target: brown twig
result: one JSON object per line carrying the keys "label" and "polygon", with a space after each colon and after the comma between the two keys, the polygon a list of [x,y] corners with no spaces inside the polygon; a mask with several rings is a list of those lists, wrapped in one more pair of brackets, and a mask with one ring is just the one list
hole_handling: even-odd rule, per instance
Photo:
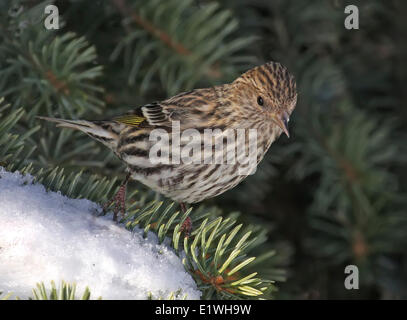
{"label": "brown twig", "polygon": [[[193,52],[180,43],[173,39],[164,31],[158,28],[150,22],[143,18],[136,12],[128,7],[125,0],[111,0],[123,17],[127,17],[130,16],[133,21],[152,35],[157,38],[165,44],[170,48],[179,54],[183,56],[189,56],[193,54]],[[222,77],[222,74],[218,65],[215,64],[207,69],[205,73],[209,77],[217,79]]]}
{"label": "brown twig", "polygon": [[113,3],[122,15],[125,17],[129,15],[129,12],[132,20],[151,34],[160,40],[164,43],[169,47],[181,55],[185,55],[186,56],[192,54],[192,52],[181,44],[170,37],[167,33],[153,25],[153,24],[141,17],[138,13],[133,10],[130,10],[126,4],[125,0],[112,0]]}
{"label": "brown twig", "polygon": [[44,73],[44,74],[47,79],[51,85],[55,88],[57,92],[61,92],[66,95],[69,95],[70,93],[69,87],[68,86],[66,82],[61,80],[56,77],[54,73],[50,70],[49,70]]}
{"label": "brown twig", "polygon": [[32,53],[30,51],[21,49],[22,48],[18,46],[13,42],[13,38],[7,29],[4,25],[0,24],[0,30],[2,35],[5,39],[19,54],[30,62],[37,72],[44,76],[45,80],[46,78],[50,84],[54,87],[56,91],[64,93],[65,95],[69,95],[70,91],[68,85],[65,81],[58,79],[54,73],[50,70],[44,71],[41,66],[37,64],[36,60],[32,57]]}

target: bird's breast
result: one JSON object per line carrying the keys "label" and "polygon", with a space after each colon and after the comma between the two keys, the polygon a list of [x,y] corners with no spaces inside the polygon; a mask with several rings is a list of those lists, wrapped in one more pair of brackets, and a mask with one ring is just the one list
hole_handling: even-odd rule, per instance
{"label": "bird's breast", "polygon": [[248,129],[224,130],[217,129],[209,130],[192,130],[180,132],[178,136],[171,133],[161,139],[150,139],[146,133],[133,133],[122,141],[119,152],[121,157],[129,166],[133,179],[140,181],[154,190],[163,194],[177,201],[189,203],[198,202],[225,192],[236,185],[249,175],[255,173],[258,164],[274,138],[265,130],[252,130]]}

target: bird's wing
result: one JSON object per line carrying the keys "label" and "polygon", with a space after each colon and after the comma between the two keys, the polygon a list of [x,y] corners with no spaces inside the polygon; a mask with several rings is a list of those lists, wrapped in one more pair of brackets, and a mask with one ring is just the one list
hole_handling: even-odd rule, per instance
{"label": "bird's wing", "polygon": [[157,119],[166,120],[164,114],[162,114],[162,108],[158,102],[154,102],[156,103],[149,104],[137,109],[133,110],[129,112],[124,115],[113,118],[113,122],[114,121],[130,126],[138,127],[142,124],[148,123],[150,125],[157,125]]}
{"label": "bird's wing", "polygon": [[126,114],[113,119],[114,121],[131,126],[149,125],[155,127],[171,127],[173,121],[179,121],[181,129],[183,129],[199,127],[204,116],[214,111],[217,105],[216,92],[212,87],[208,89],[198,89],[188,92],[182,93],[161,102],[156,102],[145,105]]}
{"label": "bird's wing", "polygon": [[155,126],[171,126],[171,115],[163,103],[159,103],[157,102],[155,103],[146,105],[141,108],[142,113],[146,119],[146,120],[150,125]]}

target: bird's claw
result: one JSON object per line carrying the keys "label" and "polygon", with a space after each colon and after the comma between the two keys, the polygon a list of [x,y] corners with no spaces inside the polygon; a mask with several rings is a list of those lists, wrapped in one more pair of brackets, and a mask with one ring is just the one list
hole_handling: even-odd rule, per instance
{"label": "bird's claw", "polygon": [[122,184],[117,192],[114,197],[103,206],[103,212],[107,212],[107,210],[114,202],[113,216],[113,220],[117,222],[117,217],[120,210],[123,219],[125,216],[126,208],[125,204],[127,183],[129,178],[129,174],[126,178],[125,182]]}
{"label": "bird's claw", "polygon": [[181,226],[180,229],[181,234],[184,230],[185,231],[185,235],[188,239],[189,238],[191,230],[192,230],[192,221],[190,217],[188,216],[184,221]]}

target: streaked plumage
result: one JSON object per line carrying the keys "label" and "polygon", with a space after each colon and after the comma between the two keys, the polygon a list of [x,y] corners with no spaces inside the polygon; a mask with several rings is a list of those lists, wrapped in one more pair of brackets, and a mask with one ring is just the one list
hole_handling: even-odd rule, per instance
{"label": "streaked plumage", "polygon": [[[230,164],[203,163],[197,164],[152,164],[149,157],[149,152],[154,142],[149,140],[151,130],[159,128],[171,133],[173,121],[179,121],[181,134],[188,129],[197,129],[204,142],[204,128],[231,129],[258,129],[257,142],[258,154],[256,164],[260,161],[272,143],[284,132],[288,135],[287,124],[289,117],[295,106],[297,98],[295,80],[281,64],[271,62],[264,65],[251,69],[231,83],[204,89],[198,89],[182,93],[163,101],[152,103],[131,111],[126,115],[105,121],[66,120],[50,118],[44,119],[57,122],[59,126],[81,130],[110,148],[122,160],[127,164],[132,179],[139,181],[156,191],[178,202],[193,203],[218,195],[234,187],[247,176],[238,174],[240,163]],[[227,158],[227,151],[224,150],[223,158]],[[184,146],[189,141],[184,141],[180,147]],[[174,142],[170,135],[170,146]],[[205,144],[200,143],[200,149]],[[237,147],[232,145],[231,150]],[[204,160],[202,154],[200,160]],[[171,150],[167,151],[172,155]]]}

